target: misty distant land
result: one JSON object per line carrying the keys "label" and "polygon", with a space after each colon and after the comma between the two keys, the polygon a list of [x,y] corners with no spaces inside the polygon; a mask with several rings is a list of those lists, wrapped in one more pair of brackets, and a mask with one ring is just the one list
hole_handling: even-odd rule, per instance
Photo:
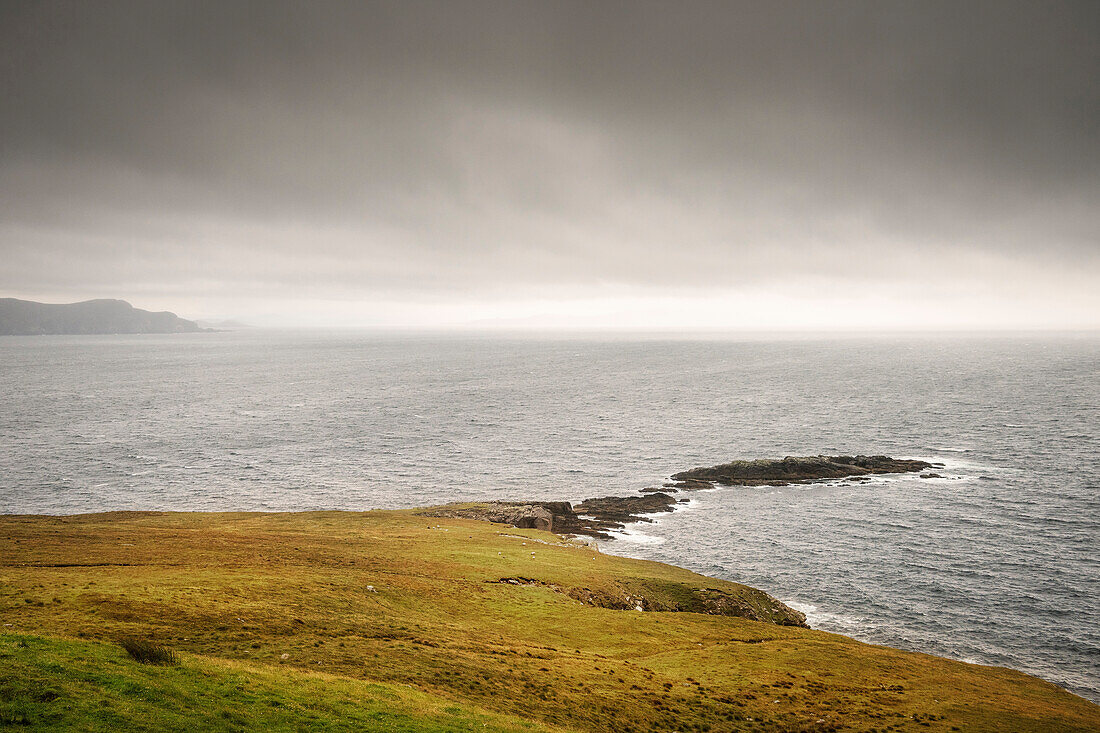
{"label": "misty distant land", "polygon": [[209,332],[214,329],[203,328],[196,322],[184,319],[171,312],[153,312],[135,308],[126,301],[114,299],[99,299],[67,304],[53,304],[9,298],[0,298],[0,335],[40,335],[151,334],[192,333]]}

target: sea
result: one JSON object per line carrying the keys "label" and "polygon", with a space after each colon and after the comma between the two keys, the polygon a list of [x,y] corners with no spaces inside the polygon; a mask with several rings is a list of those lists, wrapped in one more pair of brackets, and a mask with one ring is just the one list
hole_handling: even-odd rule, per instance
{"label": "sea", "polygon": [[784,487],[725,488],[681,494],[691,500],[676,511],[628,527],[602,551],[671,563],[762,589],[806,613],[810,625],[870,642],[1030,672],[1100,703],[1100,338],[1097,334],[820,337],[741,337],[433,335],[242,331],[158,336],[0,337],[0,513],[63,514],[120,510],[286,510],[400,508],[476,499],[573,499],[626,495],[663,483],[676,471],[738,459],[823,454],[884,454],[943,463],[937,479],[912,474]]}

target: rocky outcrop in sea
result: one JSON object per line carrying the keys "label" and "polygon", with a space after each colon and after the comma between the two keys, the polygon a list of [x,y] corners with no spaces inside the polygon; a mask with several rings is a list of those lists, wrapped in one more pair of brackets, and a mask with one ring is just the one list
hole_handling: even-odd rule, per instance
{"label": "rocky outcrop in sea", "polygon": [[712,467],[696,468],[674,474],[668,488],[689,489],[712,488],[716,485],[731,486],[757,486],[762,485],[781,486],[791,484],[852,477],[860,478],[875,474],[918,472],[931,468],[933,464],[920,460],[891,458],[887,456],[860,456],[826,456],[786,457],[782,459],[738,460]]}
{"label": "rocky outcrop in sea", "polygon": [[474,519],[510,525],[519,528],[531,528],[567,535],[581,535],[603,540],[613,539],[611,532],[623,529],[627,524],[654,521],[650,515],[672,511],[676,504],[688,501],[671,495],[681,490],[709,489],[717,486],[776,486],[842,478],[862,479],[872,474],[919,472],[935,466],[924,461],[876,456],[813,456],[736,461],[708,468],[697,468],[675,474],[664,489],[644,488],[640,496],[589,498],[575,505],[562,501],[500,501],[446,505],[421,512],[425,516]]}

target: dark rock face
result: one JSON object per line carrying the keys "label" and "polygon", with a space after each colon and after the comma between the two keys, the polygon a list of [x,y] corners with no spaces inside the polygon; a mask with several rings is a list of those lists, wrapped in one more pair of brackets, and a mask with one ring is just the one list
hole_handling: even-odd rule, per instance
{"label": "dark rock face", "polygon": [[636,497],[605,497],[586,500],[574,507],[568,502],[490,502],[466,505],[450,505],[420,513],[427,516],[475,519],[510,525],[520,528],[531,528],[569,535],[583,535],[605,540],[613,538],[607,532],[624,528],[624,524],[641,521],[651,521],[645,514],[671,511],[677,500],[663,492]]}
{"label": "dark rock face", "polygon": [[574,513],[594,518],[608,528],[617,529],[628,523],[653,520],[643,515],[670,511],[677,502],[672,496],[663,492],[650,492],[642,496],[622,497],[607,497],[587,499],[574,507]]}
{"label": "dark rock face", "polygon": [[[519,528],[528,528],[561,533],[562,529],[555,525],[553,512],[539,503],[507,502],[489,502],[481,504],[444,506],[437,509],[419,513],[424,516],[474,519],[509,525]],[[568,502],[548,502],[548,504],[563,504],[568,507]]]}
{"label": "dark rock face", "polygon": [[0,335],[94,334],[189,333],[205,331],[194,322],[182,319],[170,312],[151,312],[135,308],[123,300],[94,300],[69,304],[48,304],[9,298],[0,298]]}
{"label": "dark rock face", "polygon": [[918,472],[931,468],[932,464],[920,460],[898,459],[882,456],[812,456],[808,457],[786,457],[782,459],[742,460],[707,468],[696,468],[673,475],[674,487],[682,489],[712,488],[715,484],[733,486],[783,485],[821,480],[854,477],[864,477],[871,474]]}

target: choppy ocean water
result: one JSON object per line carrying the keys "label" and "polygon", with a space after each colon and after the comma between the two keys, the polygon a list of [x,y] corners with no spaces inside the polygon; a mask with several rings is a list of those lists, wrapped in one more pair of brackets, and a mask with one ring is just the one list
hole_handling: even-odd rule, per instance
{"label": "choppy ocean water", "polygon": [[0,513],[75,513],[113,509],[268,510],[397,508],[476,498],[573,499],[628,494],[686,468],[738,458],[829,453],[879,453],[944,462],[944,478],[886,477],[870,483],[724,489],[690,494],[692,504],[651,524],[636,524],[604,551],[656,559],[757,586],[807,612],[812,626],[879,643],[1029,671],[1100,702],[1100,337],[1052,336],[709,341],[394,337],[243,332],[168,336],[0,338]]}

